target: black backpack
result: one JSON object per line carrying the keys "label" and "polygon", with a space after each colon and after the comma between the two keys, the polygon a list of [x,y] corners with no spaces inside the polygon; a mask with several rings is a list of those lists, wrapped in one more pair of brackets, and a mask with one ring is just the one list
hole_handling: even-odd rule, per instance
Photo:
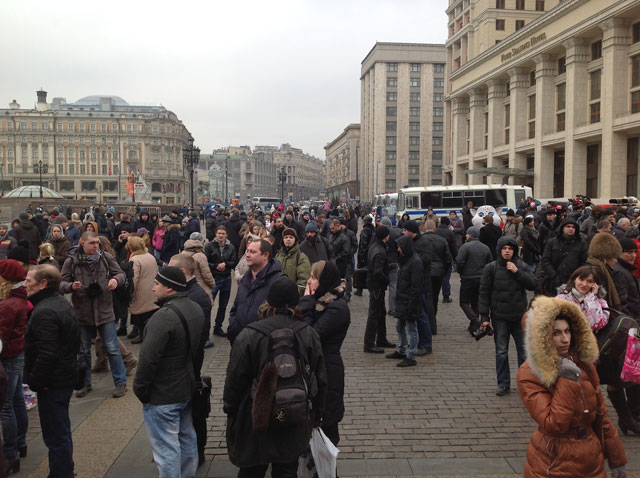
{"label": "black backpack", "polygon": [[293,427],[311,427],[312,398],[317,394],[317,384],[305,352],[305,347],[298,332],[309,325],[294,318],[288,328],[276,328],[265,321],[254,322],[246,326],[268,336],[269,360],[263,367],[252,391],[253,403],[252,407],[253,429],[258,432],[270,429],[281,429]]}

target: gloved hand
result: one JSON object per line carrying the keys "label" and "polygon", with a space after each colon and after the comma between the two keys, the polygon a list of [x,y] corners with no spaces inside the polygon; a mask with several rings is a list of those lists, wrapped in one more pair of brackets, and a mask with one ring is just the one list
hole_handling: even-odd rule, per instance
{"label": "gloved hand", "polygon": [[488,315],[481,315],[480,318],[480,326],[482,327],[483,331],[487,329],[485,328],[491,328],[490,321],[490,319]]}
{"label": "gloved hand", "polygon": [[627,478],[627,473],[625,465],[624,465],[617,468],[611,470],[611,474],[612,478]]}
{"label": "gloved hand", "polygon": [[578,382],[581,372],[580,368],[569,358],[561,358],[558,363],[558,370],[559,376],[573,381]]}

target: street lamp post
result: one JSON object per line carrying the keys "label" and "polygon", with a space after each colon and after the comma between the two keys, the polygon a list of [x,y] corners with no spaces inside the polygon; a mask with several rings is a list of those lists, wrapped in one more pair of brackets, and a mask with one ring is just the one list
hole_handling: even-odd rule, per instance
{"label": "street lamp post", "polygon": [[281,204],[285,205],[284,204],[284,185],[286,181],[287,177],[285,166],[283,165],[280,170],[278,174],[279,181],[281,182]]}
{"label": "street lamp post", "polygon": [[46,164],[43,165],[42,160],[39,160],[37,165],[34,165],[35,172],[39,174],[39,182],[40,198],[43,198],[42,181],[42,176],[43,172],[44,174],[48,173],[48,165]]}
{"label": "street lamp post", "polygon": [[194,168],[196,168],[199,162],[200,148],[194,146],[194,139],[190,134],[189,139],[189,144],[187,148],[183,148],[183,157],[185,166],[189,169],[190,184],[191,204],[192,208],[195,202],[194,193]]}

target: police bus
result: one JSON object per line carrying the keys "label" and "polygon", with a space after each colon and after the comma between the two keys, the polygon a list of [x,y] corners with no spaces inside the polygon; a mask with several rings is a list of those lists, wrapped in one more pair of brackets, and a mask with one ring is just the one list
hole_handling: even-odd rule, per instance
{"label": "police bus", "polygon": [[393,220],[395,218],[397,210],[398,193],[384,193],[380,194],[375,194],[373,204],[375,207],[376,211],[378,211],[378,207],[382,205],[381,213],[380,217],[388,217]]}
{"label": "police bus", "polygon": [[416,187],[402,188],[398,194],[397,219],[401,218],[403,214],[408,214],[411,219],[421,218],[429,209],[433,209],[437,216],[447,216],[450,211],[455,211],[459,214],[469,201],[473,202],[474,207],[486,205],[493,206],[500,215],[504,214],[510,209],[516,210],[524,199],[532,196],[532,188],[525,186],[495,185],[480,184],[482,185],[460,185]]}
{"label": "police bus", "polygon": [[252,202],[254,206],[260,207],[260,209],[264,211],[269,210],[273,206],[277,208],[280,204],[280,198],[272,197],[253,197]]}

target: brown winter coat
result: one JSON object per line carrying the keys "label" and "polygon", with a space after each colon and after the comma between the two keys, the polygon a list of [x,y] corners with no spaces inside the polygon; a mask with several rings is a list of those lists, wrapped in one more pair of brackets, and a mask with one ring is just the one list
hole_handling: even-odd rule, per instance
{"label": "brown winter coat", "polygon": [[[72,293],[72,304],[80,325],[98,326],[115,320],[112,293],[107,287],[110,279],[115,278],[119,285],[123,285],[125,280],[125,274],[111,254],[103,251],[104,259],[100,259],[92,270],[89,264],[82,258],[83,254],[80,249],[77,257],[69,257],[63,265],[61,273],[62,279],[59,289],[60,294]],[[90,298],[85,289],[94,280],[101,286],[102,292],[96,297]],[[73,291],[72,286],[74,281],[80,281],[84,288]]]}
{"label": "brown winter coat", "polygon": [[[527,350],[527,360],[520,368],[517,375],[518,388],[523,402],[538,426],[531,436],[525,467],[525,478],[556,477],[607,478],[604,462],[606,458],[611,469],[626,465],[627,458],[616,428],[609,419],[607,409],[593,362],[598,358],[598,346],[589,324],[577,305],[565,300],[540,296],[534,302],[528,315],[525,342]],[[551,338],[554,320],[559,315],[568,316],[571,321],[572,339],[571,356],[582,372],[578,382],[559,377],[557,367],[559,357]]]}
{"label": "brown winter coat", "polygon": [[159,308],[156,302],[156,298],[153,292],[154,280],[158,271],[157,263],[154,257],[149,253],[145,253],[130,256],[130,261],[133,265],[132,268],[134,275],[133,279],[134,289],[133,298],[130,304],[130,310],[131,314],[142,314]]}
{"label": "brown winter coat", "polygon": [[68,237],[64,235],[57,239],[51,237],[49,241],[54,247],[54,258],[58,263],[62,265],[66,261],[70,247],[71,247],[71,243]]}
{"label": "brown winter coat", "polygon": [[197,282],[208,295],[213,302],[212,293],[212,289],[215,285],[215,281],[211,273],[206,255],[204,253],[204,247],[201,241],[188,239],[185,243],[183,253],[191,255],[195,262],[195,270],[194,274]]}

